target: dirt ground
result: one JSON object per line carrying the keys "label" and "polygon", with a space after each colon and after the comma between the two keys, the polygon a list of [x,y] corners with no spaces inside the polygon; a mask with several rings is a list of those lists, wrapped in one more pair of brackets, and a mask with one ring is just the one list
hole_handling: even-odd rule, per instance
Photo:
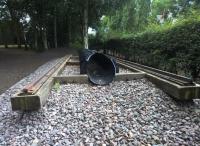
{"label": "dirt ground", "polygon": [[56,58],[64,56],[66,54],[76,54],[76,51],[74,50],[67,49],[61,48],[63,49],[52,49],[48,51],[42,53],[38,53],[31,51],[25,51],[22,49],[0,49],[0,94],[1,94],[7,89],[17,82],[23,78],[27,76],[39,67],[48,61]]}

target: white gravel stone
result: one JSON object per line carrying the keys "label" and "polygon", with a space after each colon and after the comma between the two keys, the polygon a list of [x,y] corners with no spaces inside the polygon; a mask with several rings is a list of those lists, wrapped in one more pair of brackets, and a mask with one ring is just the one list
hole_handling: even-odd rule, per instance
{"label": "white gravel stone", "polygon": [[77,65],[70,65],[66,66],[64,70],[61,74],[60,76],[74,75],[79,75],[80,73],[80,67]]}
{"label": "white gravel stone", "polygon": [[34,139],[31,145],[32,146],[41,146],[40,140],[39,139],[35,139],[35,141]]}
{"label": "white gravel stone", "polygon": [[131,73],[134,72],[128,69],[122,68],[120,66],[119,71],[119,73]]}
{"label": "white gravel stone", "polygon": [[51,94],[48,99],[47,104],[39,111],[35,112],[25,113],[22,119],[20,119],[22,112],[12,112],[10,104],[10,96],[14,95],[21,88],[43,72],[46,69],[56,62],[55,60],[40,67],[36,72],[25,78],[0,96],[0,145],[4,146],[13,146],[30,145],[35,138],[39,139],[42,145],[74,145],[78,144],[89,145],[136,145],[165,145],[169,146],[178,145],[185,145],[196,146],[200,145],[200,111],[200,100],[194,100],[194,103],[180,103],[175,101],[159,89],[155,87],[152,83],[144,79],[125,82],[114,82],[106,86],[94,86],[90,84],[70,84],[60,85],[60,90],[52,89]]}

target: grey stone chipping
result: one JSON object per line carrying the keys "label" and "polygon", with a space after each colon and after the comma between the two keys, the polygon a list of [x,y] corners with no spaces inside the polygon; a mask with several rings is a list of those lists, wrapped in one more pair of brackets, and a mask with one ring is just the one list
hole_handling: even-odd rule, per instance
{"label": "grey stone chipping", "polygon": [[16,84],[0,96],[0,146],[23,146],[31,145],[34,140],[38,140],[42,145],[49,146],[65,146],[86,145],[90,146],[103,145],[124,146],[122,145],[139,146],[143,145],[152,146],[177,146],[179,145],[200,146],[200,101],[195,99],[193,103],[180,103],[175,101],[146,79],[142,79],[124,82],[114,82],[106,86],[94,86],[90,84],[68,84],[62,85],[58,88],[53,88],[46,104],[41,110],[35,112],[25,113],[22,118],[22,112],[15,112],[11,111],[10,100],[10,96],[12,96],[25,85],[30,82],[50,66],[58,60],[54,60],[42,66],[36,71]]}

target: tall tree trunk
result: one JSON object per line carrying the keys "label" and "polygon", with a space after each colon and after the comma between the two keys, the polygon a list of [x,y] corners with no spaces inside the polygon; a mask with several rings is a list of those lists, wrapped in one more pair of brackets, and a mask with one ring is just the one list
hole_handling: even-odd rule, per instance
{"label": "tall tree trunk", "polygon": [[17,42],[18,48],[21,48],[21,39],[18,31],[16,35],[17,37]]}
{"label": "tall tree trunk", "polygon": [[42,36],[43,46],[45,50],[48,50],[47,34],[46,29],[45,27],[42,31]]}
{"label": "tall tree trunk", "polygon": [[58,47],[57,42],[57,11],[55,6],[54,22],[54,43],[56,49]]}
{"label": "tall tree trunk", "polygon": [[6,37],[4,39],[5,48],[8,48],[8,42],[7,37],[8,39],[7,34],[5,34]]}
{"label": "tall tree trunk", "polygon": [[66,16],[67,26],[67,32],[66,39],[67,43],[66,41],[66,47],[70,47],[71,39],[71,17],[69,13],[67,17]]}
{"label": "tall tree trunk", "polygon": [[80,23],[81,21],[80,28],[80,33],[81,39],[81,43],[84,44],[84,33],[85,35],[84,30],[84,20],[83,16],[85,16],[81,13],[83,12],[81,10],[79,13]]}
{"label": "tall tree trunk", "polygon": [[8,29],[1,29],[1,32],[2,44],[4,44],[5,48],[8,48],[7,37],[7,33],[8,35],[7,30]]}
{"label": "tall tree trunk", "polygon": [[34,49],[37,50],[38,48],[38,36],[37,29],[35,27],[34,34]]}
{"label": "tall tree trunk", "polygon": [[27,43],[26,33],[27,32],[23,31],[23,34],[25,46],[25,50],[29,49],[28,48]]}
{"label": "tall tree trunk", "polygon": [[8,9],[10,13],[11,19],[13,23],[14,32],[17,39],[17,42],[18,48],[21,48],[21,29],[22,29],[19,20],[20,22],[20,18],[18,17],[16,12],[13,7],[14,5],[13,1],[14,2],[15,1],[9,0],[7,2]]}
{"label": "tall tree trunk", "polygon": [[89,0],[85,0],[84,7],[84,30],[83,28],[84,34],[84,48],[87,49],[89,48],[88,43],[88,10]]}
{"label": "tall tree trunk", "polygon": [[69,14],[68,19],[68,43],[69,45],[67,46],[70,46],[71,40],[71,16]]}
{"label": "tall tree trunk", "polygon": [[22,43],[21,45],[22,42],[21,37],[22,33],[20,23],[19,22],[15,22],[16,31],[17,41],[18,48],[21,48]]}

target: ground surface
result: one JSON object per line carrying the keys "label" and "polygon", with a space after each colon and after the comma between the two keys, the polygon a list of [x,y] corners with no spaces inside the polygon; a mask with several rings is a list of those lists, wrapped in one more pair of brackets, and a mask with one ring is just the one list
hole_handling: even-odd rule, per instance
{"label": "ground surface", "polygon": [[[80,73],[80,69],[79,65],[70,65],[66,66],[66,67],[60,75],[61,76],[75,75],[79,75]],[[133,72],[127,69],[125,69],[120,67],[119,69],[119,73],[131,73]]]}
{"label": "ground surface", "polygon": [[49,61],[58,57],[64,56],[65,54],[70,52],[71,54],[71,50],[64,49],[60,49],[56,50],[55,49],[42,53],[37,53],[30,51],[25,51],[22,49],[0,49],[0,94],[2,93],[11,86],[17,82],[21,79],[28,75],[38,68],[40,66],[48,61]]}
{"label": "ground surface", "polygon": [[[126,145],[135,146],[200,146],[200,101],[196,100],[192,103],[178,103],[173,100],[167,95],[146,79],[142,79],[125,82],[114,82],[106,86],[94,86],[90,84],[74,84],[56,85],[52,90],[46,105],[39,111],[25,114],[21,119],[21,112],[12,112],[11,110],[9,97],[16,93],[19,89],[32,80],[46,69],[58,60],[53,60],[42,66],[36,71],[16,84],[0,96],[0,145],[4,146],[27,146],[34,140],[39,140],[44,146],[84,146],[82,145],[91,146],[128,146]],[[77,69],[73,71],[77,74]]]}

